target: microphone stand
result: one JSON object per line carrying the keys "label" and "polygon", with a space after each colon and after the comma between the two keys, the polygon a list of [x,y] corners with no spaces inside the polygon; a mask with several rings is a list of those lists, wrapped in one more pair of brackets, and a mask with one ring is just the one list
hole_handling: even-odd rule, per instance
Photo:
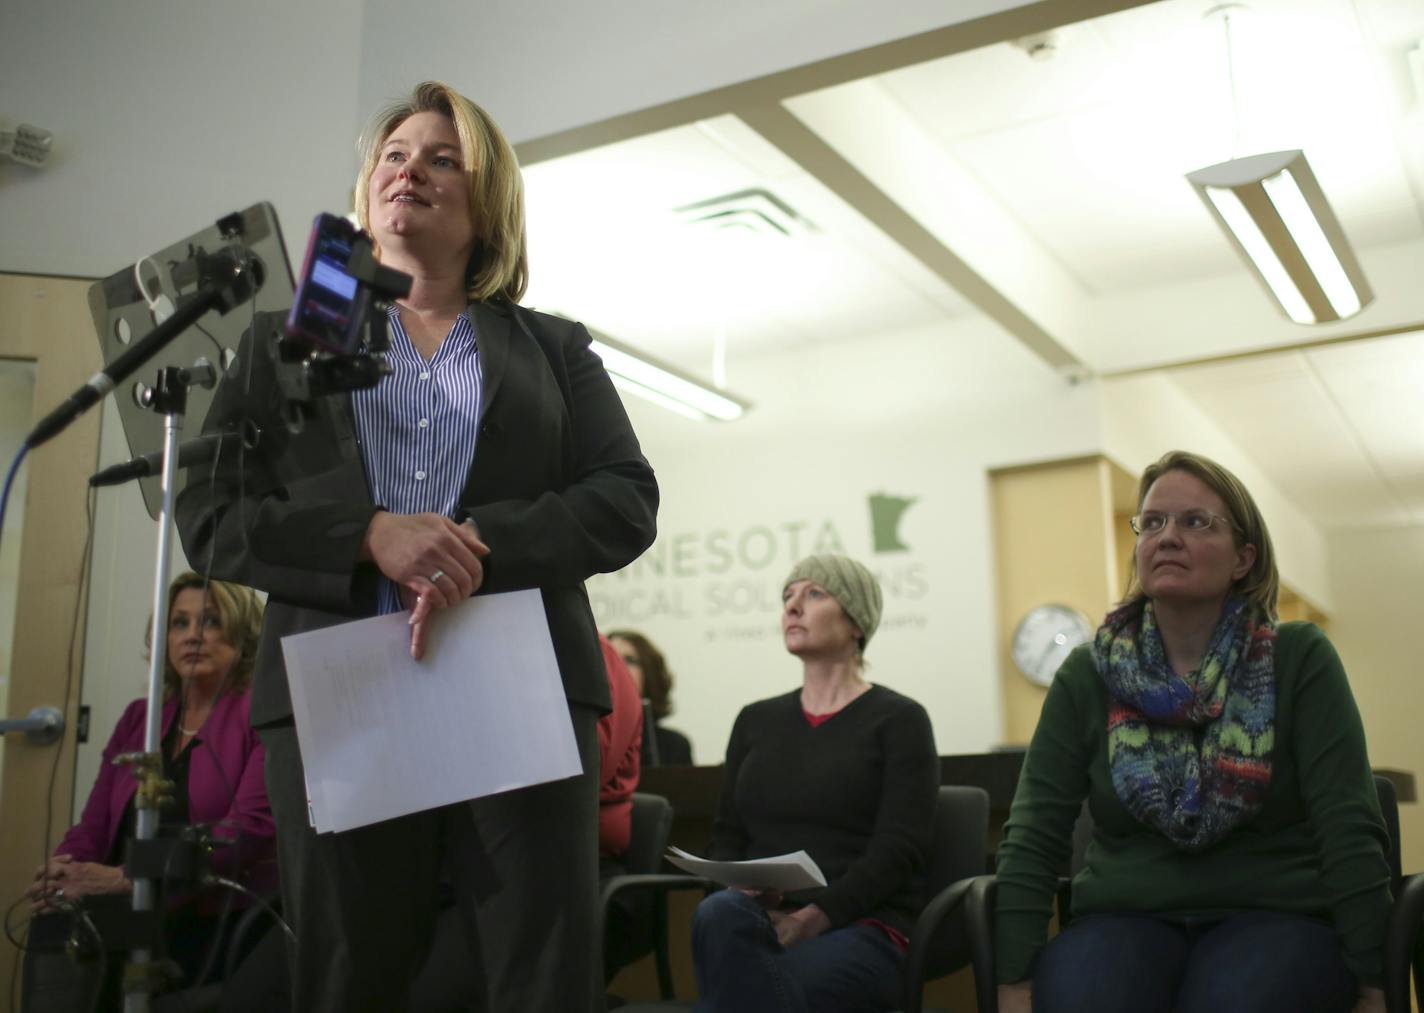
{"label": "microphone stand", "polygon": [[[168,607],[168,578],[173,537],[172,513],[178,462],[178,443],[190,384],[212,387],[218,378],[213,365],[201,359],[192,369],[160,368],[156,386],[144,392],[142,403],[165,416],[162,479],[162,508],[157,519],[158,543],[153,586],[152,643],[143,752],[121,755],[115,761],[132,765],[137,782],[135,838],[129,843],[125,867],[134,884],[130,925],[125,926],[121,938],[132,941],[123,983],[125,1013],[149,1013],[151,997],[163,978],[154,958],[153,942],[163,930],[156,904],[159,887],[170,874],[196,876],[198,847],[190,840],[173,849],[156,840],[161,804],[171,799],[172,785],[163,779],[161,732]],[[236,244],[210,254],[198,249],[190,262],[201,282],[193,296],[181,300],[174,313],[102,370],[39,423],[24,441],[26,450],[51,439],[209,311],[217,310],[224,314],[252,297],[264,281],[263,264],[244,247]],[[222,232],[230,241],[242,233],[239,220]]]}
{"label": "microphone stand", "polygon": [[[144,393],[148,407],[164,416],[164,439],[161,480],[161,507],[157,521],[158,543],[153,580],[151,642],[144,751],[121,755],[116,762],[131,764],[138,786],[135,797],[136,826],[128,857],[133,877],[132,911],[152,925],[154,939],[161,930],[161,920],[156,909],[158,889],[169,864],[167,848],[144,849],[143,842],[156,838],[161,805],[172,800],[172,784],[163,778],[162,735],[163,684],[166,664],[170,558],[174,533],[172,520],[178,465],[178,446],[190,384],[210,388],[216,384],[216,369],[201,358],[192,369],[160,368],[155,386]],[[151,948],[140,945],[133,948],[124,972],[124,1013],[148,1013],[152,994],[162,978]]]}
{"label": "microphone stand", "polygon": [[[132,766],[137,780],[135,837],[129,843],[125,866],[134,885],[131,917],[135,932],[124,974],[124,1013],[146,1013],[163,976],[152,949],[162,930],[157,904],[158,890],[166,879],[199,879],[200,851],[197,841],[157,841],[160,805],[171,799],[172,784],[163,779],[162,732],[163,682],[167,650],[168,594],[175,484],[179,462],[179,437],[191,384],[210,387],[216,383],[216,370],[202,358],[189,370],[167,367],[160,369],[156,386],[145,392],[143,404],[165,416],[157,553],[152,592],[151,650],[144,750],[116,758]],[[212,307],[225,313],[251,296],[263,282],[261,262],[249,254],[229,249],[210,256],[200,251],[195,260],[201,281],[200,290],[152,333],[112,363],[38,425],[26,442],[31,447],[53,436]],[[291,378],[279,369],[280,385],[299,407],[312,396],[374,385],[388,369],[383,358],[386,342],[383,311],[386,301],[407,294],[412,279],[376,263],[368,242],[358,243],[346,270],[371,293],[375,311],[366,318],[364,352],[352,355],[318,355],[312,349],[283,349],[282,358],[298,370]]]}

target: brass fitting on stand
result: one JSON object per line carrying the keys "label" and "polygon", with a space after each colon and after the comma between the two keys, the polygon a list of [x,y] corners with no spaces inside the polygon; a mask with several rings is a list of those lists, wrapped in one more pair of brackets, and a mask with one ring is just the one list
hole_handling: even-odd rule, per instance
{"label": "brass fitting on stand", "polygon": [[118,755],[113,762],[119,765],[126,765],[132,768],[137,785],[135,800],[135,809],[161,809],[174,803],[175,784],[163,777],[162,755],[155,753],[133,752]]}

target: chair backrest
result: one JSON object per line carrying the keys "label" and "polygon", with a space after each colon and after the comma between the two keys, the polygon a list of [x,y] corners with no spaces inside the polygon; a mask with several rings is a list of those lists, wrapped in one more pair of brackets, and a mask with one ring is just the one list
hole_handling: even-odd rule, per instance
{"label": "chair backrest", "polygon": [[644,793],[634,793],[632,797],[632,809],[630,843],[623,860],[629,874],[647,874],[659,872],[666,848],[673,817],[673,810],[668,800],[661,796]]}
{"label": "chair backrest", "polygon": [[[941,786],[938,790],[926,876],[926,897],[934,897],[953,882],[978,876],[986,872],[989,822],[989,795],[983,788],[964,786]],[[926,980],[939,977],[967,964],[970,958],[969,945],[962,918],[946,919],[935,933],[928,951]]]}
{"label": "chair backrest", "polygon": [[955,881],[982,874],[987,871],[987,855],[989,816],[989,795],[984,789],[970,786],[942,786],[938,789],[927,869],[927,896],[933,896]]}
{"label": "chair backrest", "polygon": [[1395,786],[1391,779],[1375,774],[1374,781],[1377,795],[1389,838],[1387,857],[1393,884],[1396,890],[1402,875],[1402,866],[1398,804]]}
{"label": "chair backrest", "polygon": [[661,766],[662,762],[656,732],[655,717],[652,708],[652,701],[646,697],[642,697],[641,702],[643,718],[642,732],[643,738],[641,757],[644,766],[652,767]]}

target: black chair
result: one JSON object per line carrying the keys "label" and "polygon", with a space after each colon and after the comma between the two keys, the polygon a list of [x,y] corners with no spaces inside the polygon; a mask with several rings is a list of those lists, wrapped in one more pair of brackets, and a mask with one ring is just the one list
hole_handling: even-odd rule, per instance
{"label": "black chair", "polygon": [[[927,892],[933,896],[959,880],[981,873],[984,869],[989,820],[989,796],[982,788],[962,786],[941,786],[938,792],[932,827],[931,848],[926,873]],[[917,923],[907,958],[907,1010],[922,1011],[921,998],[924,983],[966,966],[970,961],[969,943],[962,925],[936,925],[923,934]],[[716,885],[694,876],[627,876],[628,886],[651,885],[661,888],[700,889],[709,893]],[[659,964],[660,1003],[625,1007],[631,1013],[687,1009],[691,1004],[672,1002],[671,977],[664,977],[664,964]],[[660,945],[665,958],[666,950],[665,906],[660,927]],[[605,888],[605,897],[625,884],[611,882]],[[659,899],[665,903],[665,893]]]}
{"label": "black chair", "polygon": [[[1410,1013],[1410,978],[1413,971],[1415,995],[1420,1007],[1424,1008],[1424,878],[1424,874],[1402,875],[1397,795],[1392,781],[1376,774],[1374,780],[1390,842],[1387,854],[1395,899],[1386,936],[1384,986],[1387,1013]],[[997,990],[993,944],[996,877],[989,874],[955,886],[952,897],[936,911],[939,918],[948,918],[962,906],[973,958],[976,997],[979,1013],[998,1013]],[[1070,880],[1062,880],[1058,893],[1059,924],[1065,924],[1070,916]],[[1082,828],[1086,817],[1086,805],[1078,827]],[[1075,844],[1080,833],[1075,829]]]}
{"label": "black chair", "polygon": [[643,718],[643,744],[640,758],[643,766],[657,767],[662,765],[662,761],[656,731],[655,717],[652,708],[652,702],[648,697],[643,697],[641,703]]}
{"label": "black chair", "polygon": [[1384,987],[1387,1013],[1410,1013],[1410,979],[1412,974],[1417,1005],[1424,1009],[1424,932],[1424,874],[1417,873],[1406,876],[1402,874],[1401,840],[1397,796],[1394,781],[1376,774],[1374,781],[1390,839],[1388,858],[1395,900],[1386,937]]}
{"label": "black chair", "polygon": [[960,885],[985,872],[989,822],[989,797],[984,789],[965,786],[940,786],[938,794],[926,882],[930,901],[917,921],[911,937],[905,972],[905,1013],[923,1013],[923,989],[926,983],[966,966],[971,960],[970,940],[962,922],[946,921],[936,913],[938,907],[953,903]]}
{"label": "black chair", "polygon": [[[673,818],[673,809],[666,798],[651,794],[634,792],[629,846],[621,862],[627,872],[604,879],[601,885],[600,925],[603,932],[602,951],[605,956],[606,979],[611,980],[614,972],[650,952],[654,953],[659,983],[665,994],[671,994],[671,976],[666,941],[666,893],[647,889],[633,890],[641,878],[657,874],[661,868]],[[615,938],[623,944],[618,953],[609,949]],[[610,932],[610,919],[614,919],[616,931]]]}
{"label": "black chair", "polygon": [[651,951],[654,956],[660,1000],[654,1004],[632,1003],[619,1008],[630,1013],[641,1010],[676,1010],[690,1007],[675,1000],[669,955],[668,894],[673,891],[698,890],[705,895],[717,889],[717,884],[703,878],[680,873],[660,873],[673,815],[670,804],[660,796],[635,792],[632,835],[625,860],[630,872],[604,879],[601,893],[601,923],[606,933],[611,910],[625,897],[633,897],[648,910],[647,920],[640,922],[634,918],[634,933],[642,932],[646,943],[640,955]]}

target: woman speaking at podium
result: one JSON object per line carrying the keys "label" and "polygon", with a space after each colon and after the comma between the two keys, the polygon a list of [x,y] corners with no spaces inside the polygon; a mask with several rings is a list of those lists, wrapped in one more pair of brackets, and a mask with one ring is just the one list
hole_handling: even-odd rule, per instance
{"label": "woman speaking at podium", "polygon": [[[369,390],[319,399],[300,433],[284,428],[273,363],[253,336],[216,394],[206,429],[261,431],[257,447],[190,476],[177,510],[188,558],[271,595],[257,662],[251,714],[267,751],[266,777],[277,824],[284,906],[299,939],[292,955],[293,1009],[346,1011],[403,1009],[408,985],[425,958],[435,914],[437,868],[452,879],[487,995],[470,999],[476,1009],[565,1012],[594,1009],[602,990],[596,947],[598,716],[609,707],[607,676],[582,581],[631,562],[654,538],[658,489],[623,408],[583,326],[518,307],[527,280],[522,181],[512,149],[488,114],[446,85],[428,82],[378,116],[366,138],[355,208],[382,264],[412,276],[411,291],[389,311],[391,373]],[[419,658],[429,615],[474,593],[540,588],[585,774],[335,834],[316,835],[308,826],[304,778],[280,644],[283,636],[411,607],[411,651]],[[258,315],[254,336],[275,324]]]}

